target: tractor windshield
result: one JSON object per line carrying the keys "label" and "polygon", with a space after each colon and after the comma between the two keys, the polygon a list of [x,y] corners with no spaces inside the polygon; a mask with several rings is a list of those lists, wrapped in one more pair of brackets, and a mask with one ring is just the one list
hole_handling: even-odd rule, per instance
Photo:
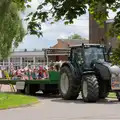
{"label": "tractor windshield", "polygon": [[85,54],[84,52],[85,57],[84,55],[85,59],[85,64],[87,67],[91,67],[90,66],[93,61],[99,61],[97,60],[101,61],[105,61],[104,60],[103,48],[95,47],[89,47],[87,48],[84,49]]}

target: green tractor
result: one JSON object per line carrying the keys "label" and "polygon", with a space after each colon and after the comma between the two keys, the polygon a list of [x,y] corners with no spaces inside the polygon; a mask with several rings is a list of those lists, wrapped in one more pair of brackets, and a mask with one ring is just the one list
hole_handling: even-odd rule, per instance
{"label": "green tractor", "polygon": [[87,45],[81,44],[83,45],[73,46],[71,47],[70,58],[69,56],[69,61],[64,63],[63,64],[61,67],[60,74],[61,74],[59,87],[62,98],[68,100],[72,100],[77,99],[78,96],[80,92],[85,103],[86,102],[95,102],[99,100],[99,99],[103,99],[107,97],[108,93],[111,91],[116,92],[117,97],[120,102],[120,67],[115,65],[114,66],[109,62],[107,60],[108,56],[107,56],[105,47],[101,45],[97,44],[85,44]]}

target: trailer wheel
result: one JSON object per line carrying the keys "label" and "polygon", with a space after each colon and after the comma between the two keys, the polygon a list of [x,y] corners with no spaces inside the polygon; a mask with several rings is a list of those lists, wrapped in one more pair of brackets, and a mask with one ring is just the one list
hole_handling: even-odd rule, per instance
{"label": "trailer wheel", "polygon": [[25,87],[25,94],[30,95],[35,95],[35,94],[39,89],[38,85],[31,85],[27,84]]}
{"label": "trailer wheel", "polygon": [[42,90],[43,94],[46,95],[50,94],[50,91]]}
{"label": "trailer wheel", "polygon": [[73,77],[69,67],[66,66],[60,69],[62,70],[60,71],[61,75],[59,86],[60,95],[61,95],[63,99],[70,100],[78,99],[76,98],[78,97],[80,90],[80,85],[79,83],[78,85]]}
{"label": "trailer wheel", "polygon": [[99,96],[99,87],[97,79],[95,75],[85,75],[84,77],[83,75],[82,82],[82,95],[84,102],[96,102],[98,100]]}
{"label": "trailer wheel", "polygon": [[25,90],[21,90],[17,89],[17,93],[20,94],[25,94]]}
{"label": "trailer wheel", "polygon": [[25,93],[26,95],[30,95],[30,85],[25,85]]}
{"label": "trailer wheel", "polygon": [[54,91],[44,90],[42,90],[43,94],[46,95],[50,94],[54,95],[59,94],[59,91],[58,90]]}

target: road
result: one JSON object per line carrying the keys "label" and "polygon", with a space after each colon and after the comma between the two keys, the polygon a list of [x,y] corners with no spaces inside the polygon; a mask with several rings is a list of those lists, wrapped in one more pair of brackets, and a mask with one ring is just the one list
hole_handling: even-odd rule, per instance
{"label": "road", "polygon": [[120,120],[120,103],[116,100],[112,99],[112,100],[103,100],[96,103],[84,103],[79,97],[78,100],[72,101],[65,101],[58,97],[55,98],[55,95],[54,97],[50,97],[36,96],[39,98],[40,102],[37,104],[27,107],[18,108],[6,110],[0,110],[0,119],[3,120]]}

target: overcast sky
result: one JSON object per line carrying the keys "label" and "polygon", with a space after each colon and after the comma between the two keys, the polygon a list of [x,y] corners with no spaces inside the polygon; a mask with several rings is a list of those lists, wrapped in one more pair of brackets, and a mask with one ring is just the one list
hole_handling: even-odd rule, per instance
{"label": "overcast sky", "polygon": [[[89,14],[87,13],[76,20],[75,19],[74,24],[70,25],[64,25],[63,22],[58,22],[52,25],[47,23],[43,25],[43,30],[42,28],[43,33],[43,37],[38,38],[37,36],[28,35],[26,36],[25,37],[23,41],[19,46],[17,49],[18,49],[18,50],[27,48],[28,50],[32,50],[36,48],[36,49],[49,48],[51,46],[55,45],[57,43],[57,39],[64,38],[66,38],[71,35],[76,33],[82,36],[83,37],[88,39],[89,35]],[[22,12],[22,18],[24,18],[28,13],[32,11],[34,12],[39,4],[39,0],[32,0],[31,5],[32,7],[28,9],[27,8],[23,14]],[[28,22],[24,22],[23,24],[25,28],[27,24],[27,23]],[[115,16],[111,13],[110,13],[112,17]]]}

